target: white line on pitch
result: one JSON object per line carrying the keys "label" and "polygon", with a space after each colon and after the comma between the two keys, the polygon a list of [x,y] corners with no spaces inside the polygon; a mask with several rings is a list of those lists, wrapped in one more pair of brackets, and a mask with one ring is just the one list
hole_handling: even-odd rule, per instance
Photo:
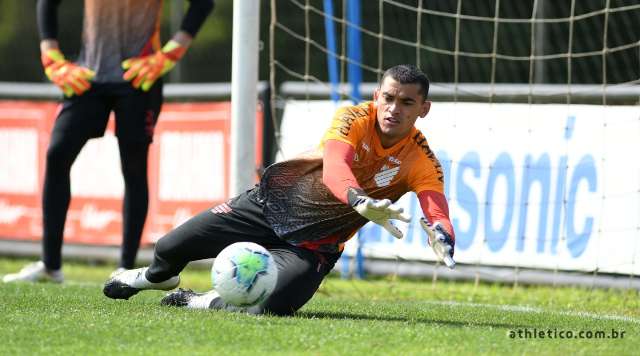
{"label": "white line on pitch", "polygon": [[556,311],[535,307],[511,305],[501,305],[477,303],[450,301],[425,301],[425,303],[429,304],[451,306],[459,306],[479,308],[489,308],[506,311],[528,313],[547,313],[568,316],[583,317],[601,320],[609,320],[629,322],[633,323],[640,324],[640,319],[625,316],[615,315],[597,314],[585,312],[563,311]]}

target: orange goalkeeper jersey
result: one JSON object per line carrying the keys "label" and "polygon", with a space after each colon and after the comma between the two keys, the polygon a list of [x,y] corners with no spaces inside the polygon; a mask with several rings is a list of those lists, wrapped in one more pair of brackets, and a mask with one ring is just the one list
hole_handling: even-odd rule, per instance
{"label": "orange goalkeeper jersey", "polygon": [[415,126],[407,137],[390,148],[383,148],[375,127],[376,123],[376,111],[373,102],[366,102],[356,106],[350,106],[339,109],[335,114],[332,124],[323,137],[321,147],[329,140],[336,140],[344,142],[352,146],[356,154],[352,167],[352,171],[358,182],[368,195],[375,198],[387,198],[395,201],[408,191],[418,192],[429,190],[444,193],[442,167],[428,145],[425,137]]}
{"label": "orange goalkeeper jersey", "polygon": [[348,205],[336,198],[322,181],[322,149],[327,140],[338,140],[351,145],[355,151],[355,157],[351,169],[359,184],[369,196],[379,199],[385,198],[395,201],[409,191],[419,192],[429,190],[443,193],[444,188],[442,167],[429,147],[425,138],[420,131],[414,128],[406,138],[389,148],[383,148],[376,130],[376,110],[372,101],[358,105],[341,108],[336,113],[330,127],[324,135],[317,155],[294,159],[274,164],[266,170],[260,184],[261,198],[264,202],[265,217],[279,237],[294,244],[327,252],[337,252],[342,250],[344,244],[367,220]]}

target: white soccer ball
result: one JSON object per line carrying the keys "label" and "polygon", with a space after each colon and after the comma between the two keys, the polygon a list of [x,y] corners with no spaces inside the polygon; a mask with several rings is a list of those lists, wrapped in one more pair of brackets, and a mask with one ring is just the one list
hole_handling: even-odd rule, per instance
{"label": "white soccer ball", "polygon": [[212,278],[213,286],[223,300],[230,304],[243,307],[255,305],[265,300],[273,291],[276,285],[278,272],[276,264],[270,252],[260,245],[249,242],[239,242],[228,246],[216,257],[212,267]]}

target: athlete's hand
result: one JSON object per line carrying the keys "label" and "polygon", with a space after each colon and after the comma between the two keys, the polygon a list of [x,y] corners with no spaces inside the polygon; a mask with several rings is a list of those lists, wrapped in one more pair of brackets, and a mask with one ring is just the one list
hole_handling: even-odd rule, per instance
{"label": "athlete's hand", "polygon": [[440,222],[435,222],[432,226],[425,218],[421,218],[420,221],[421,226],[428,235],[428,242],[437,257],[448,267],[452,269],[455,267],[455,262],[452,258],[454,254],[454,247],[455,243],[450,234],[445,230]]}
{"label": "athlete's hand", "polygon": [[182,57],[186,51],[185,47],[181,45],[176,41],[170,40],[161,50],[146,56],[130,58],[122,62],[122,66],[126,71],[123,76],[124,79],[132,82],[132,86],[136,88],[140,88],[144,91],[148,91],[152,86],[156,80],[171,70]]}
{"label": "athlete's hand", "polygon": [[411,217],[403,212],[402,208],[394,204],[388,199],[375,199],[366,195],[363,190],[359,189],[350,188],[348,192],[348,202],[358,213],[367,219],[385,228],[390,234],[399,239],[403,237],[402,232],[390,222],[390,219],[397,219],[405,222],[409,222]]}
{"label": "athlete's hand", "polygon": [[65,59],[64,55],[57,49],[50,49],[42,52],[41,57],[42,64],[46,75],[52,82],[62,90],[65,96],[70,97],[74,95],[80,95],[87,91],[91,86],[90,80],[95,76],[95,73],[87,68],[79,66]]}

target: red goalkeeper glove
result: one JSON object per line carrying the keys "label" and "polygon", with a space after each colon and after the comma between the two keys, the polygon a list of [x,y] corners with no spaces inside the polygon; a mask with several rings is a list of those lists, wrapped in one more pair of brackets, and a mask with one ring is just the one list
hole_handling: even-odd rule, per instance
{"label": "red goalkeeper glove", "polygon": [[130,58],[122,62],[122,66],[126,71],[123,76],[124,79],[132,82],[132,86],[136,88],[140,88],[144,91],[148,91],[158,78],[170,71],[182,57],[187,49],[174,40],[170,40],[161,50],[149,55],[141,57]]}
{"label": "red goalkeeper glove", "polygon": [[91,86],[90,81],[96,74],[87,68],[79,66],[65,59],[64,55],[57,49],[49,49],[42,53],[41,58],[45,73],[50,80],[63,91],[64,95],[68,97],[75,95],[80,95],[87,91]]}

